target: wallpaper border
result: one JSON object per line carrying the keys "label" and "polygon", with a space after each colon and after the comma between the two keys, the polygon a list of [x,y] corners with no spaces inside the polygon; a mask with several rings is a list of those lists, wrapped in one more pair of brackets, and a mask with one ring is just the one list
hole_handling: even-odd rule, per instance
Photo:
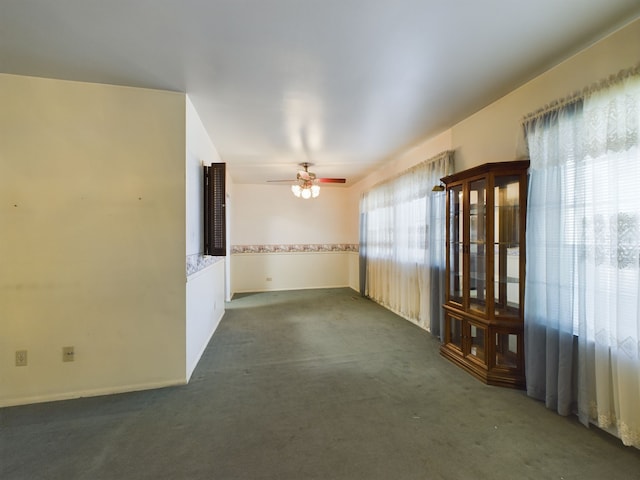
{"label": "wallpaper border", "polygon": [[307,253],[330,252],[359,252],[359,244],[266,244],[264,245],[233,245],[231,249],[231,254],[244,254],[267,253]]}

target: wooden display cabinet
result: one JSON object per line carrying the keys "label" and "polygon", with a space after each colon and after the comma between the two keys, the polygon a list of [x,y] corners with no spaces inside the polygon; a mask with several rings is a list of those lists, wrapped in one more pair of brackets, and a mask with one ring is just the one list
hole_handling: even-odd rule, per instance
{"label": "wooden display cabinet", "polygon": [[509,162],[489,163],[442,178],[446,188],[446,291],[444,308],[445,328],[441,354],[487,384],[517,388],[525,388],[523,322],[525,260],[525,226],[528,160]]}

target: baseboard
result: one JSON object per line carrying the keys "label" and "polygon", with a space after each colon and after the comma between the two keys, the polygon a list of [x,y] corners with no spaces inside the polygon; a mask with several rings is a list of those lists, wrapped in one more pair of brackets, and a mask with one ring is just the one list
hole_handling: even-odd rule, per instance
{"label": "baseboard", "polygon": [[346,284],[344,285],[334,285],[318,286],[296,287],[293,286],[280,288],[262,289],[235,290],[232,295],[238,294],[249,293],[256,293],[273,292],[284,291],[307,290],[330,289],[349,288],[357,292],[352,286]]}
{"label": "baseboard", "polygon": [[159,382],[155,382],[113,387],[51,394],[0,400],[0,408],[1,408],[40,403],[68,400],[87,397],[91,397],[125,393],[184,385],[188,382],[184,379],[175,379]]}

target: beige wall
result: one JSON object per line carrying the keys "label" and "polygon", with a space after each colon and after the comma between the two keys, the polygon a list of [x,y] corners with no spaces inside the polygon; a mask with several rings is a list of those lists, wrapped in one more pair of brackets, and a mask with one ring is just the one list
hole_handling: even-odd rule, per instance
{"label": "beige wall", "polygon": [[485,162],[507,161],[527,157],[521,124],[524,116],[555,100],[565,97],[622,70],[637,64],[640,60],[640,19],[639,19],[555,67],[459,123],[451,129],[452,145],[456,153],[456,170],[460,171]]}
{"label": "beige wall", "polygon": [[389,159],[383,166],[370,174],[362,180],[352,186],[350,194],[353,199],[358,199],[361,194],[369,190],[374,186],[379,183],[396,176],[406,170],[417,164],[434,157],[443,152],[451,149],[452,140],[450,129],[433,137],[431,137]]}
{"label": "beige wall", "polygon": [[569,95],[622,70],[637,64],[640,60],[640,18],[539,76],[443,132],[435,136],[427,137],[421,142],[392,158],[380,169],[374,172],[352,187],[352,194],[355,198],[375,184],[400,172],[445,150],[455,149],[455,170],[459,171],[488,162],[508,161],[525,158],[527,154],[521,126],[523,117],[553,101]]}
{"label": "beige wall", "polygon": [[[0,406],[181,383],[185,381],[185,96],[176,93],[6,75],[0,75],[0,348]],[[14,367],[15,350],[28,350],[28,367]],[[63,364],[61,348],[75,346],[75,362]]]}

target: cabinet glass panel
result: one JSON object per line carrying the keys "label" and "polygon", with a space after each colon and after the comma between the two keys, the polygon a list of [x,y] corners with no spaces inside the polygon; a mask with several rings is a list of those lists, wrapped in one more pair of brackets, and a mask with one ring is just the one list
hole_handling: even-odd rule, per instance
{"label": "cabinet glass panel", "polygon": [[449,296],[449,300],[462,304],[463,290],[462,276],[463,260],[463,251],[462,244],[463,238],[462,234],[463,230],[463,195],[461,185],[448,190],[449,198]]}
{"label": "cabinet glass panel", "polygon": [[519,223],[520,215],[520,200],[519,195],[520,187],[520,176],[496,176],[494,185],[494,302],[496,315],[519,315],[519,282],[520,278],[519,243],[520,227]]}
{"label": "cabinet glass panel", "polygon": [[510,368],[518,368],[518,337],[516,334],[504,333],[496,333],[496,357],[495,362],[497,367]]}
{"label": "cabinet glass panel", "polygon": [[470,350],[469,355],[475,357],[485,363],[485,348],[486,332],[484,328],[477,326],[473,324],[470,324]]}
{"label": "cabinet glass panel", "polygon": [[449,328],[449,343],[453,344],[461,350],[462,348],[462,321],[459,319],[454,317],[448,316]]}
{"label": "cabinet glass panel", "polygon": [[482,312],[486,312],[486,207],[487,197],[486,180],[482,179],[470,183],[469,198],[469,290],[469,305],[470,309]]}

